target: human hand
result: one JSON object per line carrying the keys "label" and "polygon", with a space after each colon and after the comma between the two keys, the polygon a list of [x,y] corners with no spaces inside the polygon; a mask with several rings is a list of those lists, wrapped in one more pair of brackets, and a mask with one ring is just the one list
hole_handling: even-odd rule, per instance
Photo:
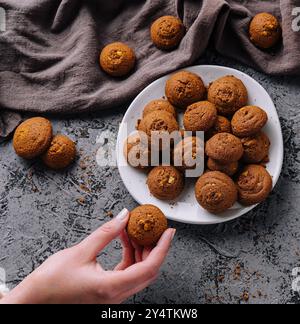
{"label": "human hand", "polygon": [[[13,304],[46,304],[50,303],[59,304],[114,304],[120,303],[147,287],[157,278],[160,268],[166,257],[175,233],[175,229],[169,229],[165,231],[155,248],[141,248],[130,241],[125,230],[129,216],[128,210],[124,209],[117,217],[102,226],[83,241],[74,247],[59,252],[52,256],[18,286],[2,299],[0,303]],[[97,261],[97,256],[111,241],[120,236],[122,242],[123,250],[122,260],[113,271],[105,271]]]}

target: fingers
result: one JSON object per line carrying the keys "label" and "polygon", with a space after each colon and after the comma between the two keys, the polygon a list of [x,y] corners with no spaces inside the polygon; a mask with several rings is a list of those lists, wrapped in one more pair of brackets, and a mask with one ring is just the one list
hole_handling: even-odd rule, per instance
{"label": "fingers", "polygon": [[132,242],[131,242],[134,248],[135,263],[138,263],[142,261],[142,258],[143,248],[135,243],[133,240]]}
{"label": "fingers", "polygon": [[123,249],[123,254],[122,261],[116,266],[114,270],[117,271],[124,270],[130,266],[135,263],[134,252],[134,250],[129,239],[127,234],[125,230],[121,233],[120,238],[122,243]]}
{"label": "fingers", "polygon": [[165,259],[167,255],[173,238],[175,233],[175,229],[168,229],[162,236],[157,245],[149,254],[145,260],[135,264],[131,266],[125,270],[121,272],[116,272],[114,278],[112,278],[112,285],[117,289],[127,291],[134,289],[139,286],[145,284],[159,273],[159,270]]}
{"label": "fingers", "polygon": [[85,254],[89,260],[95,259],[101,250],[113,240],[119,236],[121,232],[125,229],[128,221],[129,215],[129,211],[125,208],[121,213],[112,220],[106,223],[80,243],[78,247],[82,248]]}
{"label": "fingers", "polygon": [[150,254],[153,249],[152,247],[145,247],[142,254],[142,259],[143,261],[147,259],[147,258]]}

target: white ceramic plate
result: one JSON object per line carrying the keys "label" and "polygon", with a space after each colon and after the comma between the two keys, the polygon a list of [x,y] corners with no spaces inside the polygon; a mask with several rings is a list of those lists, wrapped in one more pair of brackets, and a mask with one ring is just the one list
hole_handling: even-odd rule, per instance
{"label": "white ceramic plate", "polygon": [[[130,106],[124,117],[121,125],[119,131],[117,143],[117,161],[120,174],[123,181],[126,187],[135,200],[140,204],[153,204],[160,208],[170,220],[192,224],[203,224],[201,225],[215,224],[229,221],[242,216],[251,210],[256,206],[244,207],[237,203],[231,209],[220,215],[214,215],[201,208],[196,201],[194,194],[194,185],[196,180],[192,179],[188,179],[183,193],[175,202],[171,202],[160,201],[151,195],[146,184],[147,179],[146,174],[129,166],[126,161],[123,155],[123,148],[125,140],[130,133],[134,132],[137,120],[141,118],[144,106],[152,100],[160,98],[164,96],[165,84],[170,75],[168,75],[159,79],[151,84],[139,94]],[[283,160],[283,141],[280,123],[275,107],[270,97],[263,87],[251,77],[240,71],[225,67],[217,66],[195,66],[184,69],[200,75],[206,85],[222,76],[233,75],[242,80],[247,88],[249,93],[249,104],[262,107],[268,113],[269,121],[264,130],[271,140],[270,159],[267,168],[273,179],[273,184],[275,187],[281,172]]]}

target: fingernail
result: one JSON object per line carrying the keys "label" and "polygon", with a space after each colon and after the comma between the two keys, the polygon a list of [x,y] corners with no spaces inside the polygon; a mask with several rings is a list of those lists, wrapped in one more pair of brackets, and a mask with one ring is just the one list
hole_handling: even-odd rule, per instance
{"label": "fingernail", "polygon": [[116,217],[117,220],[122,221],[126,219],[129,213],[129,212],[125,207]]}
{"label": "fingernail", "polygon": [[176,233],[176,229],[173,229],[173,231],[171,239],[173,240]]}

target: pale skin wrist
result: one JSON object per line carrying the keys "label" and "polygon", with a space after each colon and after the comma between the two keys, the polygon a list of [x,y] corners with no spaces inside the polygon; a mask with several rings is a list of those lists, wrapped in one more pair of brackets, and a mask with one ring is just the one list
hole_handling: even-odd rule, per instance
{"label": "pale skin wrist", "polygon": [[45,294],[41,294],[40,287],[37,279],[35,275],[31,275],[28,277],[14,289],[7,294],[0,300],[0,304],[38,304],[47,303],[47,301],[45,297]]}

